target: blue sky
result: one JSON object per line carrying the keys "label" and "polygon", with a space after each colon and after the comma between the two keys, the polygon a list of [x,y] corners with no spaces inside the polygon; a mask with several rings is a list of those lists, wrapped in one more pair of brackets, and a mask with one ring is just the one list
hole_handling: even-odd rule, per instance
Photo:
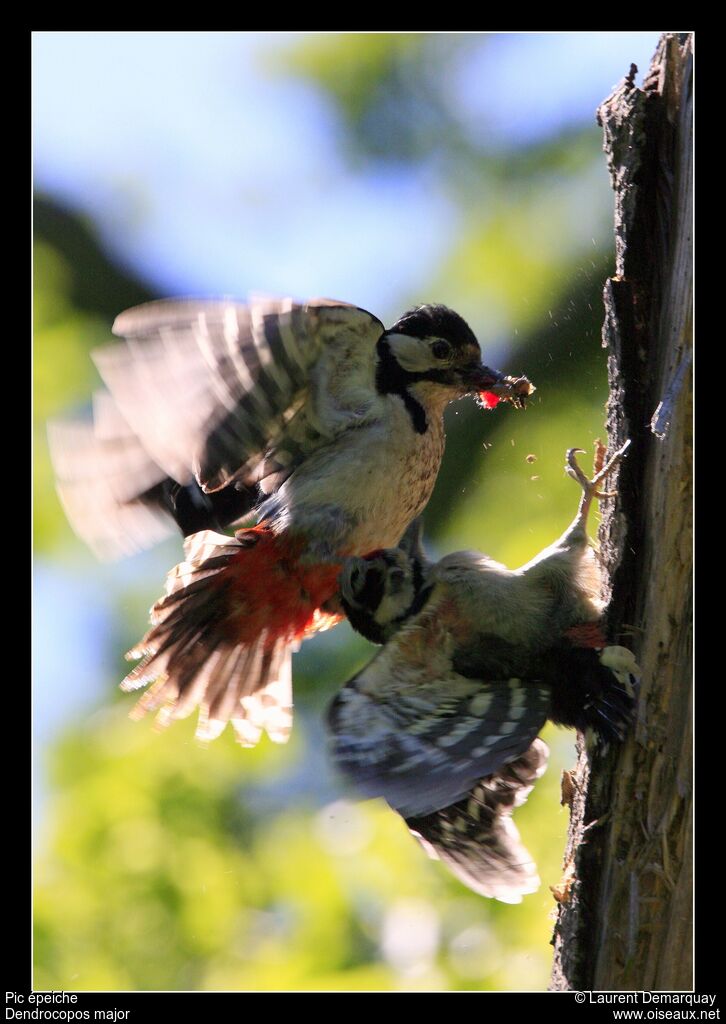
{"label": "blue sky", "polygon": [[[455,212],[446,196],[423,171],[347,167],[339,143],[341,126],[332,103],[311,85],[271,70],[269,56],[301,38],[291,33],[37,33],[33,40],[35,185],[89,212],[100,225],[108,245],[165,294],[245,294],[248,290],[337,296],[385,313],[406,300],[416,282],[432,274],[455,226]],[[470,38],[471,52],[453,69],[446,85],[452,107],[472,135],[486,122],[491,141],[515,148],[578,124],[594,124],[594,109],[634,61],[646,69],[659,33],[479,34]],[[402,253],[402,239],[416,239]]]}

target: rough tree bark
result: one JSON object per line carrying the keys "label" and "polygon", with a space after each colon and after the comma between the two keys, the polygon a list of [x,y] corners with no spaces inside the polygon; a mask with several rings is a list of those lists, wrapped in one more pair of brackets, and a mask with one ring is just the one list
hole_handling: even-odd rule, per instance
{"label": "rough tree bark", "polygon": [[633,444],[613,482],[619,493],[612,512],[605,503],[599,541],[609,577],[609,635],[634,649],[642,671],[636,722],[630,736],[618,749],[588,751],[580,741],[576,767],[563,782],[563,798],[571,805],[571,822],[554,939],[553,990],[692,989],[692,626],[691,622],[692,450],[692,37],[688,34],[663,35],[641,90],[634,85],[635,68],[598,110],[615,198],[616,274],[605,283],[603,345],[609,348],[608,438],[611,452],[630,436]]}

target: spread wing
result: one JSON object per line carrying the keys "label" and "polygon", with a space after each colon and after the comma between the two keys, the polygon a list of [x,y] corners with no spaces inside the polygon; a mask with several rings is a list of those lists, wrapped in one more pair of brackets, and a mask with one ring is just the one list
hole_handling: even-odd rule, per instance
{"label": "spread wing", "polygon": [[[457,673],[436,628],[426,630],[427,642],[405,627],[372,662],[337,695],[328,714],[334,761],[361,792],[370,797],[383,797],[405,820],[410,830],[430,855],[443,861],[456,876],[475,892],[507,902],[519,902],[524,894],[534,892],[540,886],[536,868],[510,816],[515,807],[524,802],[538,776],[546,769],[547,747],[537,736],[550,712],[551,686],[526,677],[498,678],[487,672],[486,655],[481,660],[479,679]],[[499,662],[503,653],[498,649],[494,661]]]}
{"label": "spread wing", "polygon": [[61,496],[77,531],[100,553],[113,556],[154,542],[177,523],[186,534],[203,529],[217,529],[240,519],[277,488],[310,452],[330,441],[366,414],[375,398],[375,345],[384,329],[379,320],[360,308],[330,300],[295,301],[264,299],[244,305],[228,301],[167,300],[145,304],[120,314],[113,329],[124,340],[95,352],[94,359],[109,392],[95,411],[93,424],[57,424],[51,430],[51,445]]}
{"label": "spread wing", "polygon": [[522,896],[537,891],[540,883],[535,863],[523,844],[511,816],[514,809],[524,803],[538,777],[545,771],[549,752],[545,743],[538,737],[524,753],[489,776],[479,781],[463,799],[444,809],[422,817],[407,819],[406,824],[430,856],[443,862],[465,885],[482,895],[510,903],[521,902]]}
{"label": "spread wing", "polygon": [[390,648],[396,645],[395,638],[360,675],[346,685],[333,702],[328,717],[334,761],[364,795],[382,797],[405,818],[424,816],[448,807],[466,796],[477,782],[520,756],[530,746],[547,719],[550,706],[551,687],[523,679],[470,679],[450,670],[441,672],[440,660],[429,650],[433,669],[427,678],[422,672],[389,674],[392,664]]}
{"label": "spread wing", "polygon": [[154,496],[163,486],[165,474],[150,456],[118,411],[110,395],[101,391],[93,397],[93,426],[85,421],[54,421],[48,425],[48,441],[59,494],[67,516],[75,531],[101,559],[121,557],[161,541],[175,528],[174,518]]}

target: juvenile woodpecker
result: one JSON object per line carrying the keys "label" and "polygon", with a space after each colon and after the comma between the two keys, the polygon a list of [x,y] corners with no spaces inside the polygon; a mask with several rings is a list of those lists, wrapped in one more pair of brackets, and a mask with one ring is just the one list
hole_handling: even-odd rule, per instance
{"label": "juvenile woodpecker", "polygon": [[510,816],[546,768],[548,749],[538,734],[547,720],[594,733],[604,742],[622,737],[631,716],[637,666],[630,651],[620,646],[607,646],[599,627],[602,611],[598,565],[586,533],[587,512],[600,484],[624,449],[588,480],[579,468],[573,448],[567,452],[566,471],[581,484],[583,492],[576,518],[562,536],[527,564],[513,571],[479,553],[460,550],[431,565],[425,558],[415,523],[399,548],[347,560],[341,575],[341,600],[353,627],[384,648],[336,697],[327,713],[334,762],[365,796],[386,798],[431,856],[438,857],[472,890],[505,902],[516,902],[539,887],[536,868]]}
{"label": "juvenile woodpecker", "polygon": [[[107,389],[95,403],[95,425],[56,424],[50,439],[61,497],[76,531],[100,554],[112,557],[154,542],[176,523],[186,536],[185,559],[168,574],[165,595],[151,608],[151,629],[127,657],[141,660],[121,684],[128,691],[153,682],[135,707],[137,717],[153,709],[163,724],[200,708],[198,736],[213,739],[231,719],[240,743],[254,745],[264,728],[273,740],[285,741],[291,727],[291,653],[306,635],[338,621],[337,580],[344,558],[395,545],[430,498],[444,450],[443,410],[449,402],[472,393],[489,409],[503,399],[521,407],[534,388],[525,377],[510,378],[482,364],[478,341],[464,319],[443,305],[424,305],[408,311],[388,331],[374,315],[354,306],[325,299],[299,304],[288,299],[233,302],[161,301],[130,309],[117,318],[113,331],[126,340],[93,354]],[[255,522],[229,537],[221,528]]]}

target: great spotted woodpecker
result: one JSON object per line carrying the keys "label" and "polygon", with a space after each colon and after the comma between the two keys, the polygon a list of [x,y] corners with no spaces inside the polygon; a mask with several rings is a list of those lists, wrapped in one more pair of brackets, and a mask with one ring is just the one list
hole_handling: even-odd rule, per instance
{"label": "great spotted woodpecker", "polygon": [[430,565],[422,551],[417,523],[408,530],[401,547],[347,560],[341,575],[341,601],[354,628],[383,647],[374,659],[338,693],[329,710],[328,719],[334,762],[363,795],[385,798],[431,855],[440,858],[471,890],[507,902],[517,902],[540,886],[535,867],[510,816],[546,768],[548,749],[538,735],[546,720],[594,733],[604,742],[622,737],[632,712],[637,664],[627,648],[606,645],[599,626],[602,613],[599,566],[586,534],[587,512],[601,482],[625,449],[603,466],[601,448],[591,482],[579,469],[574,448],[567,453],[566,470],[584,490],[575,520],[561,537],[527,564],[513,571],[477,552],[459,551]]}
{"label": "great spotted woodpecker", "polygon": [[[101,555],[114,556],[153,542],[176,523],[187,536],[184,560],[168,574],[165,595],[151,608],[151,628],[128,657],[141,660],[121,684],[127,691],[153,682],[135,707],[136,717],[155,709],[162,724],[200,708],[198,736],[210,740],[231,720],[241,743],[254,745],[264,728],[275,741],[285,741],[291,726],[291,653],[306,635],[338,621],[337,580],[344,558],[395,545],[430,498],[444,450],[443,410],[448,403],[472,392],[490,409],[503,399],[521,407],[534,388],[525,377],[510,378],[482,364],[478,339],[460,316],[443,305],[424,305],[405,313],[388,331],[374,315],[354,306],[329,300],[258,300],[242,305],[229,302],[159,301],[132,309],[118,316],[113,330],[126,341],[98,351],[94,357],[108,391],[97,398],[94,425],[58,424],[50,436],[61,498],[78,533]],[[228,537],[220,529],[254,519],[257,523]]]}

